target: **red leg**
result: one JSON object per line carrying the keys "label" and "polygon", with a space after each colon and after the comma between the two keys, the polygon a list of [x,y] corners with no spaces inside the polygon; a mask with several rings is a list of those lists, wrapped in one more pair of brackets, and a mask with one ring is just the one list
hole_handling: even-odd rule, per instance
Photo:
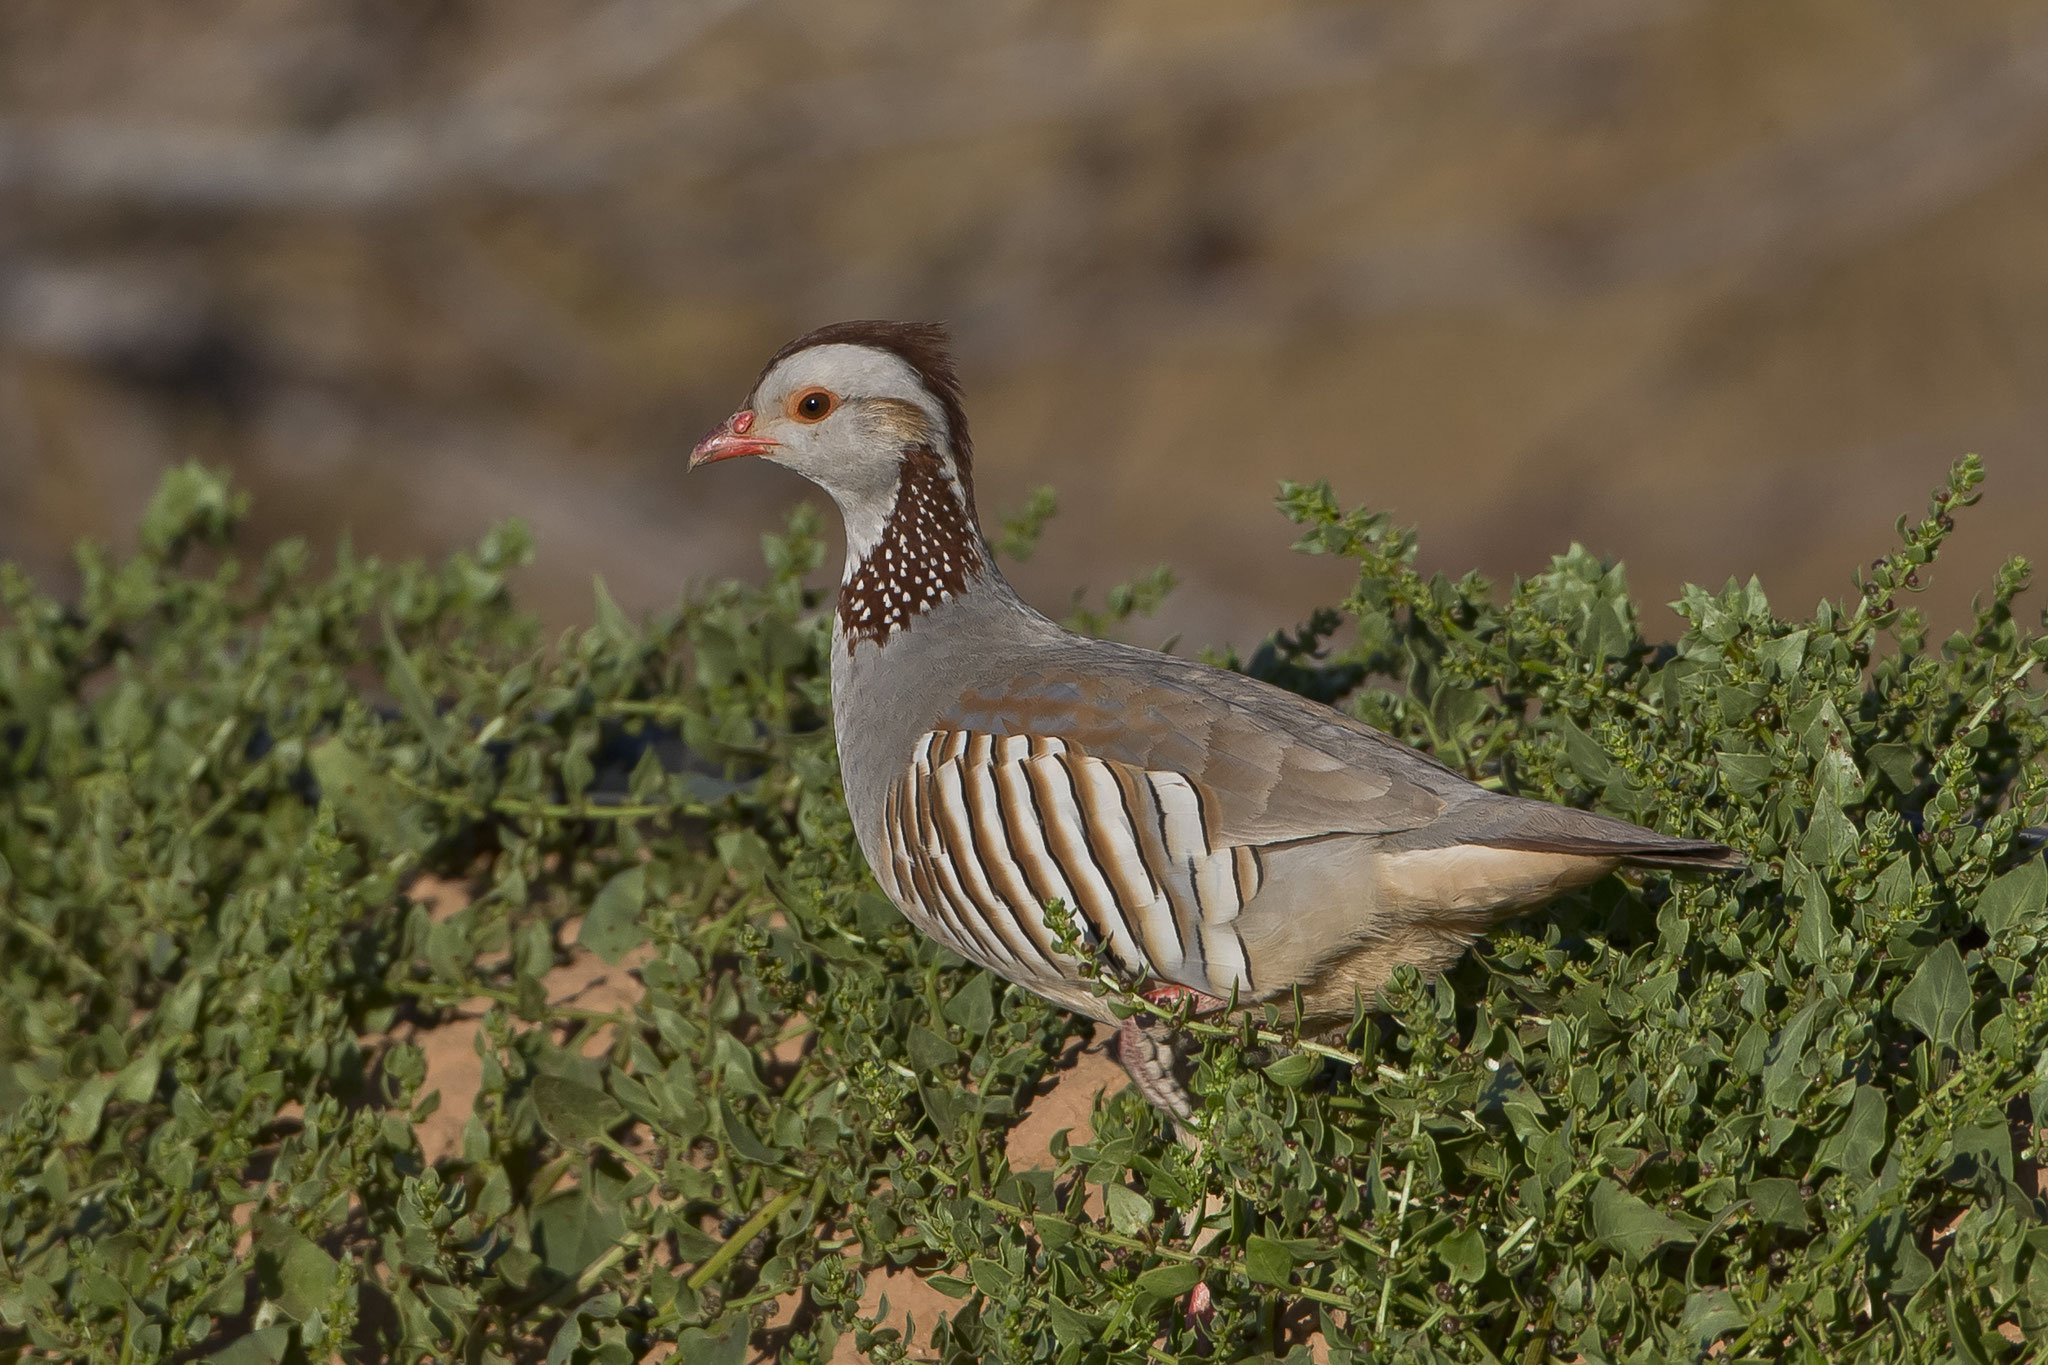
{"label": "red leg", "polygon": [[1191,998],[1194,1002],[1194,1011],[1199,1014],[1222,1008],[1224,1001],[1181,985],[1170,983],[1157,983],[1140,991],[1141,997],[1154,1004],[1170,1005],[1184,998]]}
{"label": "red leg", "polygon": [[[1154,1105],[1183,1121],[1193,1118],[1193,1102],[1172,1072],[1177,1055],[1169,1026],[1162,1021],[1135,1015],[1123,1021],[1114,1040],[1115,1056],[1128,1072],[1142,1095]],[[1190,1001],[1196,1014],[1221,1009],[1224,1001],[1178,984],[1156,982],[1140,990],[1143,998],[1162,1007],[1185,999]]]}

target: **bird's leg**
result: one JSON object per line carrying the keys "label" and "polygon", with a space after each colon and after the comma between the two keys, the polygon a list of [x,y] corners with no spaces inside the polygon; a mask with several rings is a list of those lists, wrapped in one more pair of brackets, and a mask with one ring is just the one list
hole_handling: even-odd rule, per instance
{"label": "bird's leg", "polygon": [[1160,1005],[1169,1005],[1183,999],[1192,999],[1194,1013],[1206,1013],[1222,1008],[1224,1002],[1220,999],[1181,985],[1170,983],[1159,983],[1140,991],[1140,996],[1149,1002]]}
{"label": "bird's leg", "polygon": [[[1134,1016],[1122,1022],[1115,1037],[1115,1053],[1139,1091],[1150,1103],[1174,1116],[1177,1134],[1184,1143],[1193,1140],[1188,1123],[1194,1112],[1193,1101],[1176,1073],[1183,1058],[1176,1033],[1163,1023]],[[1183,986],[1163,982],[1139,992],[1150,1003],[1168,1005],[1183,999],[1192,1000],[1192,1012],[1199,1014],[1221,1009],[1226,1002]],[[1183,1312],[1187,1325],[1205,1333],[1216,1312],[1208,1284],[1199,1282],[1183,1301]],[[1213,1194],[1206,1199],[1203,1217],[1194,1224],[1199,1229],[1222,1206]]]}
{"label": "bird's leg", "polygon": [[[1195,1107],[1176,1071],[1182,1059],[1177,1034],[1165,1025],[1134,1016],[1122,1022],[1115,1037],[1115,1054],[1140,1092],[1150,1103],[1183,1121],[1192,1118]],[[1190,998],[1197,1014],[1223,1007],[1221,1000],[1183,986],[1159,983],[1140,992],[1145,999],[1156,1004],[1167,1004]]]}

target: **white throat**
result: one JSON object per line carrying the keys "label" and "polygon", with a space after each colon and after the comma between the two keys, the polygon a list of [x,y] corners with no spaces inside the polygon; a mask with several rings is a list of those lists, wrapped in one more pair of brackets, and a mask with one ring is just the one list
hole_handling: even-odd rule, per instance
{"label": "white throat", "polygon": [[861,495],[838,503],[845,532],[846,554],[842,582],[851,581],[861,565],[880,544],[886,524],[895,505],[895,497],[883,498]]}

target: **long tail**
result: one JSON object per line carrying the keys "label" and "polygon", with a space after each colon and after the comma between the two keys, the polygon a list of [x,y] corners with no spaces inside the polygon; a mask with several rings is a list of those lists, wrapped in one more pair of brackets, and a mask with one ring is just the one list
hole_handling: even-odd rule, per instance
{"label": "long tail", "polygon": [[1508,798],[1488,812],[1489,817],[1464,836],[1470,843],[1520,851],[1614,857],[1636,867],[1739,873],[1750,865],[1745,854],[1716,841],[1670,837],[1614,818],[1524,799]]}

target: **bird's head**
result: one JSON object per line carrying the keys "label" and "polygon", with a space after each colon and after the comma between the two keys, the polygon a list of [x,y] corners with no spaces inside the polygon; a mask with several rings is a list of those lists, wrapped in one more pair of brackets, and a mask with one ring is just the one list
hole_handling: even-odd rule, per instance
{"label": "bird's head", "polygon": [[741,456],[759,456],[797,472],[824,489],[839,504],[851,538],[886,521],[905,482],[905,461],[916,461],[923,476],[934,474],[950,487],[971,522],[973,514],[969,439],[943,327],[935,324],[855,320],[823,327],[785,345],[764,368],[746,404],[699,442],[691,455],[691,468]]}

